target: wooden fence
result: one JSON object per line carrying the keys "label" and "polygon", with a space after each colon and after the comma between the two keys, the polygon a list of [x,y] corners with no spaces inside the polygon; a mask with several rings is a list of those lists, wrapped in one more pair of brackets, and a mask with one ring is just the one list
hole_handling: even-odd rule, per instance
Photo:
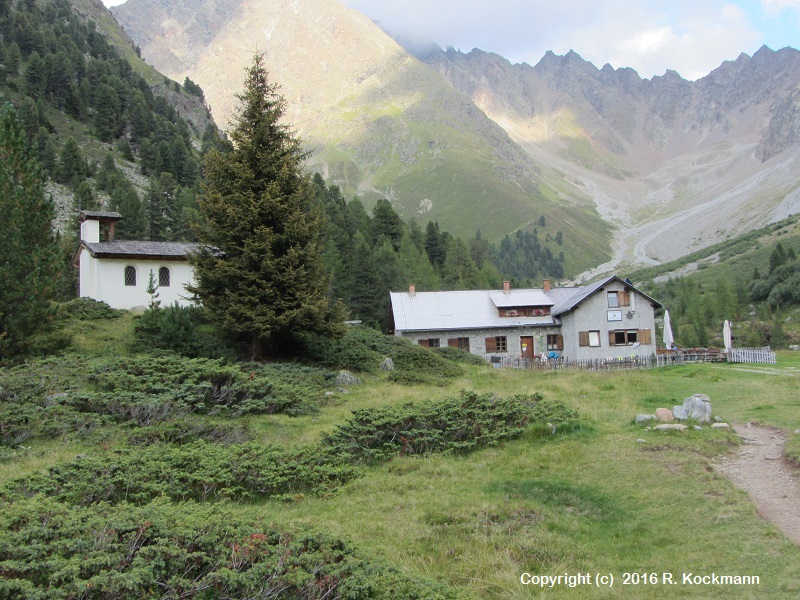
{"label": "wooden fence", "polygon": [[653,355],[642,357],[632,357],[613,359],[603,359],[569,360],[563,357],[555,359],[530,359],[494,356],[485,356],[488,362],[499,368],[515,368],[544,371],[549,371],[567,369],[572,369],[596,371],[608,371],[646,369],[685,364],[684,356],[678,352],[674,353]]}
{"label": "wooden fence", "polygon": [[728,362],[745,363],[777,364],[776,354],[768,347],[763,348],[733,348],[728,358]]}
{"label": "wooden fence", "polygon": [[651,356],[585,360],[570,360],[563,357],[555,359],[529,359],[501,356],[485,355],[484,358],[494,366],[501,368],[515,368],[544,371],[550,370],[573,369],[596,371],[605,371],[647,369],[678,365],[712,362],[724,362],[776,364],[776,354],[767,348],[734,348],[728,357],[720,348],[690,348],[673,351],[661,351]]}

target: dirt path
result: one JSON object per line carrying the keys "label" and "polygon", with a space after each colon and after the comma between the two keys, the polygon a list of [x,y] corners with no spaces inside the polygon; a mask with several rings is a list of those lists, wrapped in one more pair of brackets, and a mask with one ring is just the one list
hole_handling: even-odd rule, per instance
{"label": "dirt path", "polygon": [[734,428],[744,439],[744,445],[735,456],[726,457],[716,463],[717,471],[729,478],[738,487],[748,493],[754,502],[761,517],[780,528],[795,543],[800,544],[800,480],[796,470],[786,463],[784,459],[783,450],[787,435],[781,430],[749,424],[745,426],[738,425]]}

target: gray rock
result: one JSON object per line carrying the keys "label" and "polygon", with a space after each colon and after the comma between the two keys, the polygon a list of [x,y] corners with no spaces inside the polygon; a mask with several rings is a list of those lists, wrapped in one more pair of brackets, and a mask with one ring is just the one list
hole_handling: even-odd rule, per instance
{"label": "gray rock", "polygon": [[675,419],[680,420],[687,420],[688,416],[686,410],[683,406],[674,406],[672,411]]}
{"label": "gray rock", "polygon": [[686,411],[687,418],[695,420],[701,423],[711,423],[711,404],[708,396],[701,394],[695,394],[685,399],[683,405]]}
{"label": "gray rock", "polygon": [[671,430],[684,431],[689,428],[683,424],[661,424],[654,427],[653,429],[657,431],[667,431]]}
{"label": "gray rock", "polygon": [[45,398],[45,406],[51,406],[55,404],[58,404],[66,400],[69,394],[65,393],[57,393],[49,395]]}
{"label": "gray rock", "polygon": [[656,415],[652,414],[637,414],[635,418],[635,424],[639,425],[647,423],[656,419]]}
{"label": "gray rock", "polygon": [[788,345],[788,349],[792,351],[796,351],[800,350],[800,345],[790,345],[789,347]]}
{"label": "gray rock", "polygon": [[723,421],[723,419],[719,416],[718,415],[713,417],[713,420],[718,423]]}
{"label": "gray rock", "polygon": [[698,431],[702,431],[703,429],[703,427],[698,425],[694,425],[694,430]]}
{"label": "gray rock", "polygon": [[338,392],[342,394],[349,394],[350,392],[350,390],[345,388],[339,387],[337,388],[337,392]]}
{"label": "gray rock", "polygon": [[395,365],[393,359],[390,357],[386,357],[380,365],[380,368],[385,371],[390,372],[395,369]]}
{"label": "gray rock", "polygon": [[710,426],[713,428],[729,428],[729,425],[726,423],[715,423]]}
{"label": "gray rock", "polygon": [[352,374],[345,370],[341,370],[337,376],[336,381],[337,386],[359,385],[362,383],[360,379]]}
{"label": "gray rock", "polygon": [[646,440],[641,438],[640,438],[635,441],[638,443],[646,443]]}
{"label": "gray rock", "polygon": [[325,397],[328,398],[335,396],[335,393],[331,391],[326,391],[324,394]]}

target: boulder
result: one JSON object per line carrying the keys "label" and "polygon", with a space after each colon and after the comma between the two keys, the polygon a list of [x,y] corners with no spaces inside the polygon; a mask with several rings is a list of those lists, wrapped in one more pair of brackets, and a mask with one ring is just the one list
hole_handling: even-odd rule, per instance
{"label": "boulder", "polygon": [[687,414],[686,409],[682,406],[674,406],[672,412],[675,419],[680,420],[687,420]]}
{"label": "boulder", "polygon": [[352,374],[345,370],[341,370],[338,374],[336,378],[336,386],[360,385],[362,383],[360,379]]}
{"label": "boulder", "polygon": [[725,423],[715,423],[710,426],[713,428],[729,428],[729,424]]}
{"label": "boulder", "polygon": [[670,423],[674,421],[674,417],[672,412],[668,409],[664,408],[657,408],[655,412],[656,421],[657,420],[663,423]]}
{"label": "boulder", "polygon": [[385,371],[390,372],[395,369],[395,365],[393,359],[390,357],[386,357],[380,365],[380,368]]}
{"label": "boulder", "polygon": [[64,402],[65,402],[68,397],[68,393],[58,393],[49,395],[45,399],[45,406],[50,406]]}
{"label": "boulder", "polygon": [[792,351],[796,351],[800,350],[800,345],[790,345],[789,347],[788,345],[788,349]]}
{"label": "boulder", "polygon": [[710,423],[712,414],[710,401],[707,395],[701,394],[694,394],[684,400],[683,405],[686,411],[687,418],[692,419],[700,423]]}
{"label": "boulder", "polygon": [[647,423],[656,419],[656,415],[652,414],[637,414],[635,418],[635,424],[639,425]]}
{"label": "boulder", "polygon": [[669,431],[671,430],[684,431],[689,428],[685,425],[672,423],[673,424],[661,424],[654,427],[653,429],[657,431]]}

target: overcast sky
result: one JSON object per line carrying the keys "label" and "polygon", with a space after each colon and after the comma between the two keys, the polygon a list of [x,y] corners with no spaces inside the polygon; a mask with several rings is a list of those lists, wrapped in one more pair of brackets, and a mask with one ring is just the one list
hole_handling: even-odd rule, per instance
{"label": "overcast sky", "polygon": [[[382,24],[385,29],[422,41],[432,41],[444,48],[450,46],[468,53],[474,47],[501,55],[513,62],[537,63],[548,49],[562,55],[572,49],[599,68],[608,62],[614,67],[633,67],[642,77],[649,78],[671,69],[692,80],[703,76],[726,60],[735,60],[741,52],[751,55],[764,44],[775,50],[787,46],[800,47],[800,0],[527,0],[339,0]],[[104,0],[108,7],[123,0]]]}

